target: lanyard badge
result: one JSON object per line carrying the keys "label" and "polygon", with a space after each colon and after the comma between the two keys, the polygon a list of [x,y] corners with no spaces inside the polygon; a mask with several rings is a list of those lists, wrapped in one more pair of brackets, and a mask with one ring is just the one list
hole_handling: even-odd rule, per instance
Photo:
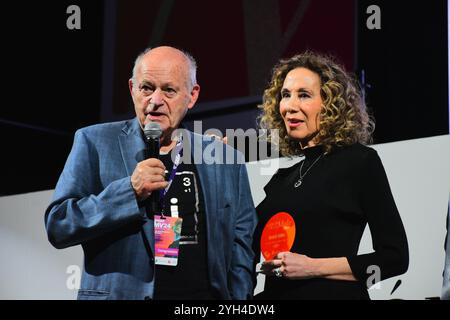
{"label": "lanyard badge", "polygon": [[155,216],[154,221],[155,233],[154,231],[155,239],[155,264],[160,265],[172,266],[176,266],[178,261],[179,251],[179,241],[181,237],[182,218],[176,217],[169,217]]}

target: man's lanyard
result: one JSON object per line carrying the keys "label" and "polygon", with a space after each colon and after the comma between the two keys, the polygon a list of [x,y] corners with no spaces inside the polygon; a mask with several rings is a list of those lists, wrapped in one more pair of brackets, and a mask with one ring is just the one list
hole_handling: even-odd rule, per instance
{"label": "man's lanyard", "polygon": [[168,186],[163,190],[160,191],[160,199],[161,217],[164,218],[164,200],[166,195],[172,184],[173,180],[174,180],[176,175],[177,169],[181,161],[183,150],[183,144],[181,139],[177,144],[175,148],[175,151],[176,155],[171,172],[169,176],[168,182]]}

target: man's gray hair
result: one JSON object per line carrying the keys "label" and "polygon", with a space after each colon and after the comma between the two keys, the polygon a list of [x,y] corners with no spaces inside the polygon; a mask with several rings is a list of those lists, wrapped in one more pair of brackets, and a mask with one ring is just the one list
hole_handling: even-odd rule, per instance
{"label": "man's gray hair", "polygon": [[[191,54],[183,50],[177,49],[178,50],[183,53],[186,58],[187,58],[189,65],[189,80],[188,84],[190,87],[190,91],[197,83],[196,77],[197,69],[197,64],[195,60]],[[148,47],[150,48],[146,48],[143,52],[139,54],[135,61],[132,73],[132,80],[136,85],[136,75],[142,59],[147,53],[153,49],[154,48]]]}

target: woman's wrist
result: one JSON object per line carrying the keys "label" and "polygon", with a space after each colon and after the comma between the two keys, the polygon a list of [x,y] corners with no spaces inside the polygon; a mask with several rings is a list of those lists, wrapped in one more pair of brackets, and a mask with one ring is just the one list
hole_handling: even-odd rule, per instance
{"label": "woman's wrist", "polygon": [[356,279],[354,276],[346,258],[342,257],[339,258],[310,258],[311,271],[314,278],[324,278],[338,280],[346,280],[355,281]]}
{"label": "woman's wrist", "polygon": [[325,260],[327,259],[317,258],[307,258],[310,259],[311,271],[311,276],[314,278],[324,278],[328,275],[326,272],[326,265]]}

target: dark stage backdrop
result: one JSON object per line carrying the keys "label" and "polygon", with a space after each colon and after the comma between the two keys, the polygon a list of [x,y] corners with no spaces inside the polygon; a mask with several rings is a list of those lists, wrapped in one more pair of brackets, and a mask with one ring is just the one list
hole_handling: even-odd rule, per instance
{"label": "dark stage backdrop", "polygon": [[[0,117],[0,133],[2,144],[2,177],[0,185],[0,196],[54,188],[71,147],[75,130],[94,123],[126,119],[134,115],[127,84],[136,55],[147,46],[170,45],[190,51],[199,63],[198,80],[202,88],[198,105],[188,114],[186,126],[191,128],[193,120],[203,120],[203,129],[255,128],[262,91],[269,79],[271,69],[277,60],[307,49],[333,54],[363,82],[369,105],[376,119],[375,143],[379,143],[448,134],[447,25],[446,1],[419,2],[395,1],[270,0],[262,1],[180,1],[144,0],[64,1],[54,2],[7,3],[3,10],[5,18],[0,21],[6,55],[2,62],[6,87]],[[381,8],[381,30],[370,30],[366,27],[367,7],[375,3]],[[81,30],[67,30],[67,7],[74,4],[81,8]]]}
{"label": "dark stage backdrop", "polygon": [[[188,119],[203,119],[205,128],[212,127],[223,130],[229,126],[233,128],[246,128],[255,127],[256,104],[260,101],[263,90],[269,79],[271,69],[280,57],[288,57],[307,48],[336,55],[351,71],[355,65],[355,39],[356,9],[354,1],[317,0],[313,1],[284,0],[246,1],[109,1],[105,17],[108,31],[115,34],[114,40],[107,44],[106,52],[111,53],[108,57],[109,65],[104,69],[109,70],[104,80],[110,85],[104,87],[102,111],[102,120],[121,119],[125,116],[132,116],[133,110],[127,84],[135,58],[144,48],[162,45],[170,45],[187,50],[196,58],[198,65],[198,80],[201,86],[200,100]],[[221,117],[223,113],[234,113],[237,121],[225,122]],[[236,114],[244,111],[245,116]]]}

